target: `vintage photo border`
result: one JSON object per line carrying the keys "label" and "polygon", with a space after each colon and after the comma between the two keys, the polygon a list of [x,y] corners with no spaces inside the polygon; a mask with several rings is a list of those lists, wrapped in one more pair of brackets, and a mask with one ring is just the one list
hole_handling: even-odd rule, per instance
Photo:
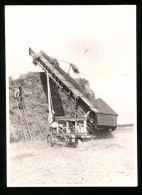
{"label": "vintage photo border", "polygon": [[[5,47],[5,43],[4,38],[5,40],[5,35],[4,24],[5,26],[4,17],[4,5],[2,5],[1,10],[0,22],[0,30],[2,35],[1,38],[1,47],[2,49],[0,54],[1,56],[1,60],[2,68],[0,77],[1,79],[1,98],[0,96],[1,110],[0,114],[1,122],[1,142],[0,140],[1,146],[1,158],[2,166],[1,173],[2,181],[1,183],[3,187],[7,189],[7,162],[6,163],[7,155],[7,151],[6,140],[8,135],[6,135],[6,105],[6,78],[6,74]],[[138,118],[137,116],[138,121],[137,126],[138,126],[137,131],[138,131],[137,135],[138,141],[138,187],[127,188],[129,192],[135,192],[132,190],[137,189],[138,194],[141,190],[141,180],[142,170],[141,166],[142,162],[142,156],[141,152],[142,148],[141,135],[141,115],[139,115],[142,107],[140,106],[141,101],[140,97],[141,93],[141,81],[140,83],[141,75],[141,62],[142,62],[141,58],[142,48],[141,49],[142,43],[141,33],[142,27],[142,5],[137,4],[137,57],[138,55],[137,62],[137,94],[138,102],[137,102],[139,105],[137,110],[138,114]],[[111,192],[115,192],[114,188],[110,189],[110,187],[104,188],[100,190],[102,191],[101,192],[108,190],[111,190]],[[116,189],[116,192],[121,192],[126,187],[124,187]],[[63,187],[61,191],[63,191],[61,193],[67,192],[65,191],[67,190]],[[88,191],[88,189],[82,189],[85,193],[85,190]],[[96,187],[94,190],[94,187],[92,191],[96,191]],[[69,187],[67,191],[71,189]],[[39,190],[35,189],[37,191],[41,190],[39,188]],[[11,189],[12,192],[12,190],[10,187],[9,190]],[[24,189],[23,192],[25,191]]]}

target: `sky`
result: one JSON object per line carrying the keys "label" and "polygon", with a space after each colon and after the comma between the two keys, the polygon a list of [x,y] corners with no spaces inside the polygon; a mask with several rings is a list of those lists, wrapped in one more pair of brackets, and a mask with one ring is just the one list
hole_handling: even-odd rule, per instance
{"label": "sky", "polygon": [[[114,110],[118,113],[118,124],[134,123],[136,119],[136,5],[111,5],[99,6],[93,5],[95,6],[5,6],[5,13],[6,51],[6,67],[7,77],[11,76],[14,79],[19,77],[19,75],[32,71],[42,71],[39,67],[35,67],[32,63],[32,59],[28,53],[29,46],[36,52],[43,50],[46,54],[55,58],[73,63],[77,66],[80,72],[80,76],[86,78],[90,83],[91,88],[95,93],[96,98],[101,98]],[[60,66],[67,71],[70,64],[59,61]],[[74,76],[72,72],[69,73]]]}

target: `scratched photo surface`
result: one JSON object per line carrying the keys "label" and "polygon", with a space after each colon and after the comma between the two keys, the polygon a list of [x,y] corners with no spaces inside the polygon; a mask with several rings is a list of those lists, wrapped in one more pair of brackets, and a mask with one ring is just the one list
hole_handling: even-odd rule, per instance
{"label": "scratched photo surface", "polygon": [[6,80],[7,114],[7,186],[137,186],[137,143],[136,112],[136,5],[111,5],[99,6],[95,5],[93,6],[5,6],[5,30],[6,52]]}

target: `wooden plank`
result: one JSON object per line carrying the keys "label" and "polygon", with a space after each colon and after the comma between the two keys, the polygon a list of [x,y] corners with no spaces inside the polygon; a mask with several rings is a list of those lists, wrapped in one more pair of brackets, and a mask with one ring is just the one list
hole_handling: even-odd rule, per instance
{"label": "wooden plank", "polygon": [[66,124],[66,130],[67,128],[66,132],[69,133],[69,124],[67,119]]}
{"label": "wooden plank", "polygon": [[100,125],[107,126],[117,126],[117,116],[113,115],[106,115],[98,113],[97,115],[96,113],[97,117],[97,121],[98,127],[99,125],[102,126]]}
{"label": "wooden plank", "polygon": [[73,121],[79,121],[83,120],[83,121],[87,119],[87,117],[67,117],[55,116],[55,121],[60,121],[61,120],[68,121],[66,120]]}
{"label": "wooden plank", "polygon": [[100,112],[103,112],[117,115],[117,114],[105,101],[100,98],[98,99],[97,100],[97,105]]}
{"label": "wooden plank", "polygon": [[86,136],[88,134],[86,133],[60,133],[56,134],[56,136]]}

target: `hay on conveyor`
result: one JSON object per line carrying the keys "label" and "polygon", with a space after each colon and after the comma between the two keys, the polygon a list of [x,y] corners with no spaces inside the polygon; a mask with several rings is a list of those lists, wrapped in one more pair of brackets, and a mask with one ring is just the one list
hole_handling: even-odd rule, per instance
{"label": "hay on conveyor", "polygon": [[77,67],[77,66],[72,63],[70,65],[75,73],[78,74],[80,73]]}
{"label": "hay on conveyor", "polygon": [[[62,69],[61,69],[59,65],[56,68],[63,76],[79,90],[80,90],[80,91],[85,97],[89,99],[91,103],[95,106],[96,105],[95,96],[94,92],[90,89],[89,82],[85,79],[84,78],[82,79],[83,78],[74,79]],[[52,64],[54,64],[55,58],[50,57],[42,51],[41,52],[41,53],[45,59],[46,59]],[[77,66],[72,64],[74,68],[75,71],[79,73],[79,71],[77,67],[75,67]],[[85,84],[82,82],[85,81]]]}
{"label": "hay on conveyor", "polygon": [[33,63],[36,67],[38,63],[38,59],[43,55],[40,53],[35,53],[33,57]]}

